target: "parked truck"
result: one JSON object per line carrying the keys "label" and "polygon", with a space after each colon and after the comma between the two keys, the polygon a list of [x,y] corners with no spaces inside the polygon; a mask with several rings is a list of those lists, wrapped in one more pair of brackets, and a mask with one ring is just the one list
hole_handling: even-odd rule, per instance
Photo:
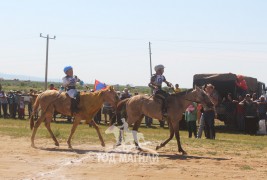
{"label": "parked truck", "polygon": [[[219,102],[216,108],[217,115],[217,119],[224,121],[225,119],[225,111],[224,107],[221,102],[223,98],[227,96],[228,93],[231,93],[235,99],[237,98],[238,94],[238,88],[236,84],[237,79],[237,75],[232,73],[223,73],[221,74],[195,74],[193,78],[193,88],[195,85],[200,86],[204,86],[205,84],[209,84],[209,83],[215,86],[216,91],[218,92],[219,98]],[[256,93],[257,97],[259,97],[262,95],[266,96],[266,90],[265,85],[264,83],[257,80],[257,78],[250,77],[246,76],[243,76],[247,84],[248,88],[247,93],[251,94]]]}

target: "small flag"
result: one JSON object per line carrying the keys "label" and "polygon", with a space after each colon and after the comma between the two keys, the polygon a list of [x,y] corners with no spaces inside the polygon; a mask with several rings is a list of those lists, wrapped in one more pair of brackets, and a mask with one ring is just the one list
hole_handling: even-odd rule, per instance
{"label": "small flag", "polygon": [[99,82],[101,81],[95,80],[94,89],[94,91],[104,89],[106,88],[106,84],[104,83]]}

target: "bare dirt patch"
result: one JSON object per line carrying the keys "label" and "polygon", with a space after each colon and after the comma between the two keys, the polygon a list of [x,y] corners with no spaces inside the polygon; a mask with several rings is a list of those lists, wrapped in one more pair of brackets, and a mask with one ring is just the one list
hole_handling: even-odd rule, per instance
{"label": "bare dirt patch", "polygon": [[[215,153],[207,153],[210,151],[201,149],[204,155],[191,154],[184,156],[172,152],[168,152],[168,148],[163,149],[156,155],[154,150],[156,143],[146,145],[147,151],[142,153],[134,149],[130,151],[122,149],[113,149],[112,145],[108,144],[106,148],[102,148],[99,144],[93,145],[84,144],[82,145],[75,145],[73,150],[68,149],[66,144],[62,143],[60,147],[53,146],[51,140],[43,139],[39,139],[36,143],[37,149],[30,148],[30,139],[24,138],[12,138],[8,136],[0,137],[1,144],[0,155],[1,164],[0,165],[0,177],[4,179],[116,179],[120,178],[133,179],[141,178],[150,179],[243,179],[264,179],[267,174],[267,152],[262,152],[261,158],[255,158],[255,156],[248,158],[238,154],[231,156],[222,156]],[[187,152],[190,153],[190,147],[187,147]],[[252,154],[259,152],[251,152]]]}

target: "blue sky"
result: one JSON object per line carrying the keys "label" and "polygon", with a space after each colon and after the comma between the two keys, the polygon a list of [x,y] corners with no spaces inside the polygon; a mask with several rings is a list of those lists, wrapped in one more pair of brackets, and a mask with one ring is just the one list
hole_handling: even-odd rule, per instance
{"label": "blue sky", "polygon": [[0,56],[1,65],[0,72],[5,73],[44,77],[45,71],[45,53],[46,43],[45,39],[39,37],[40,33],[56,36],[56,40],[50,40],[48,79],[60,79],[64,76],[63,67],[71,64],[74,68],[74,73],[86,82],[93,83],[95,79],[111,84],[122,84],[147,85],[150,78],[148,46],[148,42],[152,42],[152,65],[162,64],[166,66],[165,73],[166,79],[174,84],[179,83],[181,87],[191,87],[193,75],[199,73],[225,73],[230,72],[255,77],[262,81],[267,82],[265,71],[267,63],[267,0],[188,0],[184,1],[174,0],[141,0],[84,1],[78,0],[73,1],[63,0],[54,1],[50,0],[43,1],[33,0],[10,0],[8,1],[1,1],[0,12],[1,27]]}

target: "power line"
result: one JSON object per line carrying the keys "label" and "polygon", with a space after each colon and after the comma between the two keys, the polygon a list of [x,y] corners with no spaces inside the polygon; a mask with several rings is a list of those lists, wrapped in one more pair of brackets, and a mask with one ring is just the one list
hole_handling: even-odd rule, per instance
{"label": "power line", "polygon": [[263,41],[262,42],[252,41],[229,41],[217,40],[213,41],[203,40],[178,40],[166,39],[148,38],[132,38],[118,37],[114,37],[96,36],[89,36],[71,35],[62,35],[62,36],[74,38],[85,38],[98,39],[111,40],[115,40],[134,41],[147,41],[147,39],[151,39],[154,41],[164,42],[177,43],[187,43],[212,44],[232,44],[251,45],[267,45],[267,42]]}

